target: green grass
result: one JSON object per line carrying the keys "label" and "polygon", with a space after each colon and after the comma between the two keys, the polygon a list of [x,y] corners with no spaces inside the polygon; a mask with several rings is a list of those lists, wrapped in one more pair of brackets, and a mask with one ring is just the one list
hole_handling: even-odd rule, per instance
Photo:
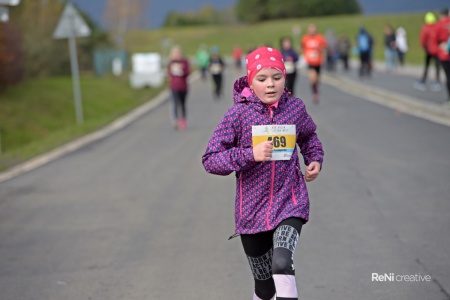
{"label": "green grass", "polygon": [[84,113],[84,124],[80,126],[76,124],[72,85],[71,77],[62,77],[30,80],[22,84],[8,89],[0,94],[0,119],[2,150],[0,157],[0,171],[13,165],[56,147],[77,137],[90,132],[109,123],[119,116],[150,99],[165,87],[136,90],[131,89],[125,77],[121,78],[108,77],[100,78],[86,75],[81,78],[81,85]]}
{"label": "green grass", "polygon": [[423,54],[419,44],[419,34],[423,21],[423,13],[412,13],[410,14],[380,15],[371,16],[359,15],[351,15],[297,19],[290,19],[266,22],[253,25],[218,26],[171,28],[147,31],[135,31],[128,34],[126,41],[130,52],[141,52],[154,51],[161,52],[161,43],[163,39],[170,38],[173,42],[182,46],[186,55],[194,55],[200,44],[217,45],[224,55],[230,55],[234,45],[239,45],[245,49],[250,44],[258,45],[269,44],[278,47],[280,38],[285,35],[291,35],[293,26],[300,25],[304,34],[307,24],[312,23],[317,24],[319,31],[324,34],[328,28],[332,28],[337,35],[347,34],[354,43],[358,29],[361,25],[365,26],[375,39],[375,59],[384,60],[383,33],[384,26],[387,22],[395,28],[401,26],[405,28],[407,32],[410,49],[406,56],[407,63],[416,64],[422,64]]}

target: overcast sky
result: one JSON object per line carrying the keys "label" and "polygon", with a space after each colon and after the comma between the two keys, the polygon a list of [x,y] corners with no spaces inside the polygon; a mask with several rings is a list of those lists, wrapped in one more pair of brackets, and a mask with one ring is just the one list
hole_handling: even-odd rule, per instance
{"label": "overcast sky", "polygon": [[[150,0],[150,5],[148,13],[148,21],[147,23],[150,28],[157,28],[162,25],[168,12],[172,10],[181,11],[185,11],[192,10],[196,11],[201,7],[207,5],[211,5],[218,9],[223,9],[236,4],[237,0],[216,0],[212,1],[204,0]],[[438,10],[445,6],[450,6],[450,0],[359,0],[364,12],[368,14],[385,13],[422,11],[431,10]],[[90,15],[101,25],[106,0],[70,0],[71,2],[76,3],[79,7]]]}
{"label": "overcast sky", "polygon": [[[148,14],[148,26],[152,28],[157,28],[162,25],[168,12],[172,10],[181,11],[187,11],[191,10],[196,11],[203,6],[210,5],[218,9],[223,9],[235,5],[236,1],[234,0],[216,0],[212,1],[202,0],[150,0],[150,5]],[[96,21],[101,24],[105,7],[106,0],[69,0],[73,3],[77,4],[80,8],[88,13]]]}

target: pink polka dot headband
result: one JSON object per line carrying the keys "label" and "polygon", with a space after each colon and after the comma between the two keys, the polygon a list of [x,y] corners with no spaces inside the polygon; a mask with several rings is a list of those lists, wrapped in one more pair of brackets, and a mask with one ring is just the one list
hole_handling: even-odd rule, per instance
{"label": "pink polka dot headband", "polygon": [[248,82],[250,86],[254,77],[261,69],[268,68],[274,68],[278,70],[283,73],[284,77],[286,77],[286,72],[283,57],[281,53],[276,49],[268,47],[260,47],[255,50],[246,56],[246,63]]}

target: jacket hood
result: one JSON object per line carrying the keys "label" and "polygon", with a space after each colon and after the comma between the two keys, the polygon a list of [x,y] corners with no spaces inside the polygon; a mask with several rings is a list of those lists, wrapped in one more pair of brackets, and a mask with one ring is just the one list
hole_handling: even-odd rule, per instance
{"label": "jacket hood", "polygon": [[[248,80],[247,76],[244,76],[237,79],[234,84],[233,94],[234,104],[247,102],[252,103],[261,106],[263,106],[264,103],[252,92],[248,84]],[[279,101],[281,103],[285,102],[288,98],[288,93],[285,89]]]}

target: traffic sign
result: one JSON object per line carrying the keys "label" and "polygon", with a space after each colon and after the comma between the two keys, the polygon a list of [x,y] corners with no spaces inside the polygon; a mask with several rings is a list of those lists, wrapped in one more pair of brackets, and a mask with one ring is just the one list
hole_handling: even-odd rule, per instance
{"label": "traffic sign", "polygon": [[4,5],[15,6],[19,4],[20,2],[20,0],[0,0],[0,5]]}
{"label": "traffic sign", "polygon": [[5,23],[9,21],[9,11],[7,7],[0,7],[0,22],[4,22]]}
{"label": "traffic sign", "polygon": [[91,34],[91,30],[76,9],[71,3],[68,3],[65,8],[59,20],[56,28],[52,36],[56,39],[64,39],[72,37],[86,37]]}

